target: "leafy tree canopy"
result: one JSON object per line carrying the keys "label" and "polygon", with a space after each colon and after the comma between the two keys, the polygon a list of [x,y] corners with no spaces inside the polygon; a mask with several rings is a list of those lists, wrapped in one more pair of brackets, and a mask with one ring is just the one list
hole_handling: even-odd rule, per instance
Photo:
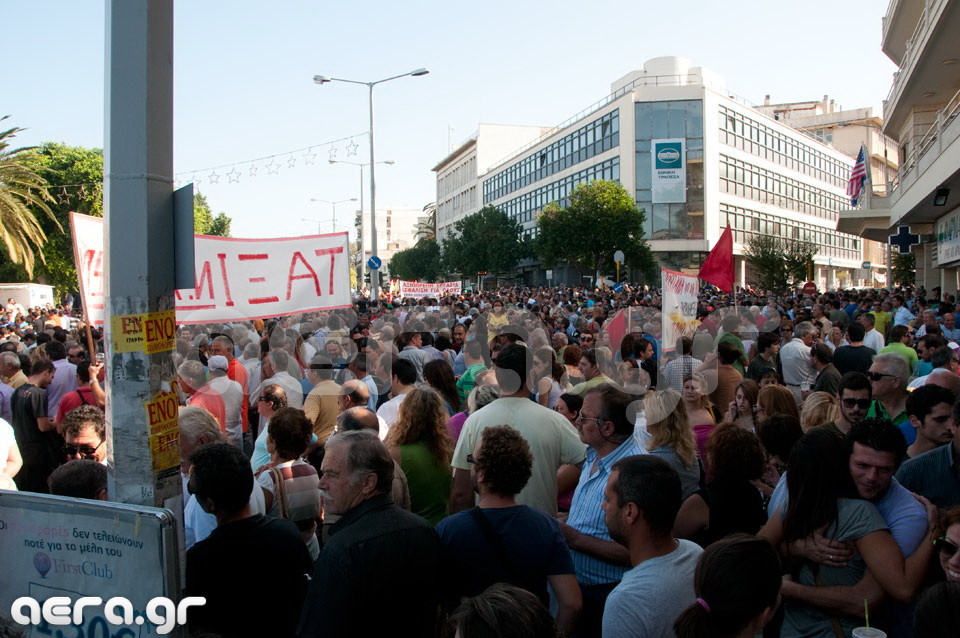
{"label": "leafy tree canopy", "polygon": [[894,250],[892,257],[892,273],[893,283],[902,286],[909,286],[916,284],[916,255],[913,253],[908,253],[902,254]]}
{"label": "leafy tree canopy", "polygon": [[753,235],[747,242],[745,258],[753,270],[752,276],[753,282],[761,288],[782,293],[792,285],[796,286],[807,280],[813,259],[817,252],[817,246],[809,241],[788,240],[768,235]]}
{"label": "leafy tree canopy", "polygon": [[516,269],[518,261],[525,256],[524,245],[521,239],[521,225],[497,208],[488,205],[476,213],[456,222],[454,226],[454,233],[443,241],[443,263],[447,270],[469,277],[480,271],[485,271],[495,275],[512,274]]}
{"label": "leafy tree canopy", "polygon": [[224,213],[221,212],[214,216],[206,198],[202,193],[196,191],[194,195],[194,219],[195,233],[199,234],[224,237],[230,237],[230,227],[233,220]]}
{"label": "leafy tree canopy", "polygon": [[585,269],[600,274],[614,267],[614,253],[621,249],[625,256],[625,266],[629,269],[639,270],[652,279],[655,271],[655,260],[644,239],[645,214],[621,185],[614,181],[599,180],[577,186],[570,195],[570,204],[565,209],[554,203],[546,206],[537,220],[539,232],[534,242],[534,249],[547,268],[559,262],[573,263],[581,272]]}
{"label": "leafy tree canopy", "polygon": [[437,280],[441,272],[440,246],[435,239],[421,239],[412,247],[395,253],[389,263],[389,271],[392,276],[405,280],[415,280],[431,282]]}

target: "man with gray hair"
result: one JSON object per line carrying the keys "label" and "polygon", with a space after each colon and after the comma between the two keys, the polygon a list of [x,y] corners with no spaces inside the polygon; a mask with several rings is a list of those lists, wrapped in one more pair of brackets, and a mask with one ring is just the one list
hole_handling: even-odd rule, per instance
{"label": "man with gray hair", "polygon": [[[216,517],[211,513],[205,512],[187,488],[191,464],[190,459],[194,452],[203,446],[214,443],[224,443],[225,439],[218,424],[209,412],[198,406],[186,406],[179,409],[179,437],[181,465],[181,478],[183,486],[184,504],[185,548],[189,549],[197,542],[206,538],[217,526]],[[263,492],[258,481],[253,481],[249,504],[254,514],[266,514]]]}
{"label": "man with gray hair", "polygon": [[881,418],[890,420],[899,427],[905,438],[908,446],[916,440],[916,431],[909,419],[906,408],[906,404],[909,393],[907,388],[910,377],[910,368],[902,356],[895,353],[883,353],[875,356],[867,374],[871,381],[873,402],[865,418]]}
{"label": "man with gray hair", "polygon": [[3,352],[0,356],[0,380],[14,390],[18,388],[26,382],[27,378],[21,369],[21,363],[17,354],[12,352]]}
{"label": "man with gray hair", "polygon": [[[303,608],[297,634],[302,638],[321,636],[375,636],[395,633],[397,619],[402,618],[407,635],[433,635],[439,601],[440,552],[439,539],[433,528],[422,518],[396,507],[390,495],[394,473],[394,462],[382,441],[370,430],[339,433],[326,443],[320,482],[325,510],[342,517],[330,530],[330,538],[321,551]],[[403,580],[404,587],[390,587],[387,595],[377,595],[377,613],[371,613],[369,597],[399,579]]]}
{"label": "man with gray hair", "polygon": [[201,407],[211,414],[216,420],[222,432],[226,433],[226,410],[224,400],[207,382],[207,376],[205,368],[199,361],[188,360],[180,364],[177,371],[181,389],[187,398],[185,405]]}
{"label": "man with gray hair", "polygon": [[793,395],[798,405],[803,402],[802,391],[811,389],[816,379],[817,374],[813,367],[810,355],[810,349],[815,340],[817,329],[812,323],[805,321],[795,325],[793,340],[783,346],[780,350],[780,358],[784,382]]}
{"label": "man with gray hair", "polygon": [[[244,450],[243,414],[246,406],[245,394],[240,383],[229,378],[228,373],[228,359],[222,355],[215,355],[208,358],[209,384],[212,391],[217,393],[223,401],[225,410],[225,432],[228,442]],[[252,451],[252,439],[250,448]]]}

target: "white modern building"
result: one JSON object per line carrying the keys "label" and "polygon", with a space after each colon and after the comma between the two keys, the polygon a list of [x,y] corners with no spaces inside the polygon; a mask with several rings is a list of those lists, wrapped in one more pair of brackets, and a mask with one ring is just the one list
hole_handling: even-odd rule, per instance
{"label": "white modern building", "polygon": [[[653,59],[611,84],[611,94],[536,142],[525,146],[480,176],[481,206],[495,205],[520,222],[528,236],[535,234],[537,214],[551,201],[565,205],[573,186],[596,179],[618,180],[646,212],[646,238],[662,266],[695,273],[727,224],[734,230],[736,277],[742,285],[750,278],[743,254],[749,236],[763,234],[811,241],[821,248],[815,259],[814,279],[821,288],[858,285],[864,247],[862,238],[835,231],[839,212],[846,205],[845,187],[854,161],[850,157],[730,96],[722,77],[679,56]],[[530,264],[522,275],[526,283],[544,283],[546,264]],[[554,272],[554,281],[573,281],[577,275],[571,270]]]}
{"label": "white modern building", "polygon": [[898,145],[898,170],[890,179],[887,196],[868,198],[861,209],[843,212],[841,227],[867,237],[881,238],[898,232],[902,227],[919,236],[922,244],[913,248],[917,258],[917,281],[929,290],[939,286],[946,292],[956,292],[960,286],[960,143],[960,43],[960,0],[890,0],[882,25],[882,51],[899,66],[884,105],[884,130]]}
{"label": "white modern building", "polygon": [[[768,95],[761,106],[756,106],[757,110],[808,134],[855,160],[863,146],[866,150],[866,162],[869,168],[869,196],[885,197],[888,182],[898,171],[898,153],[896,141],[883,133],[882,118],[869,107],[845,110],[825,94],[821,100],[804,102],[772,104]],[[868,240],[863,242],[862,260],[870,266],[870,273],[860,273],[866,285],[883,286],[887,284],[889,251],[886,243]],[[858,234],[855,227],[852,234]],[[887,238],[878,236],[881,241]]]}
{"label": "white modern building", "polygon": [[456,222],[471,214],[479,211],[482,206],[479,190],[479,175],[486,173],[490,167],[500,162],[507,156],[515,153],[519,147],[537,142],[555,130],[547,127],[514,125],[480,124],[476,132],[456,147],[432,169],[437,175],[437,230],[438,240],[446,239]]}

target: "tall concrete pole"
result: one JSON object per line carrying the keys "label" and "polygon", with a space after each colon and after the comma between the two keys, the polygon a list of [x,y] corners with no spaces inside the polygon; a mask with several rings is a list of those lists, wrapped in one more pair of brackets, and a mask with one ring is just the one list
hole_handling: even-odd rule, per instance
{"label": "tall concrete pole", "polygon": [[110,473],[109,492],[112,500],[156,507],[181,494],[176,412],[164,398],[170,399],[170,383],[176,379],[170,339],[155,341],[152,347],[131,345],[129,336],[153,321],[169,320],[174,307],[173,148],[173,0],[106,0],[106,63],[104,177],[106,338],[108,379],[107,388],[107,426]]}

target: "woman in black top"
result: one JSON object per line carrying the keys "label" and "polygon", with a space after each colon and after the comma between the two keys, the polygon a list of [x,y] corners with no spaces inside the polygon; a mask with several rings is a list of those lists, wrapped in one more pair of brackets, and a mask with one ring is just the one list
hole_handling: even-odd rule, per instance
{"label": "woman in black top", "polygon": [[706,485],[692,494],[682,505],[675,522],[674,535],[679,538],[689,539],[705,547],[733,532],[756,533],[766,521],[762,495],[751,482],[760,478],[764,467],[764,455],[757,436],[729,422],[724,422],[716,428],[707,441],[708,471]]}

